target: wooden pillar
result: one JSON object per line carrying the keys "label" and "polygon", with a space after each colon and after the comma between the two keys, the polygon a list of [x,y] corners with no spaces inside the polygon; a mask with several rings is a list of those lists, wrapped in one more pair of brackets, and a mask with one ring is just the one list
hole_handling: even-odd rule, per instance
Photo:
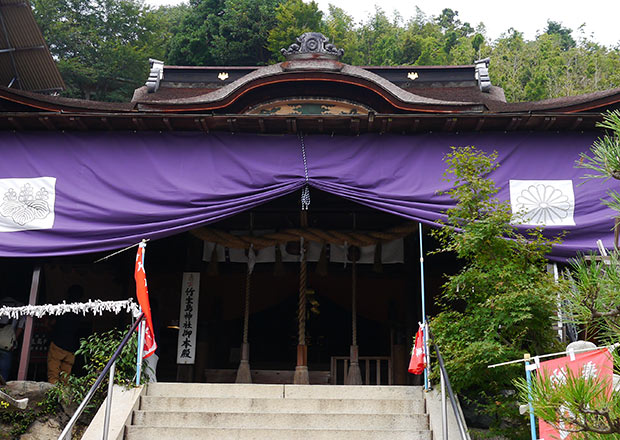
{"label": "wooden pillar", "polygon": [[243,337],[241,349],[241,358],[236,377],[236,383],[252,383],[250,366],[249,361],[249,345],[248,341],[249,325],[250,292],[251,290],[251,273],[249,267],[248,268],[246,279],[244,321]]}
{"label": "wooden pillar", "polygon": [[350,385],[359,385],[363,384],[361,376],[361,371],[359,367],[359,349],[357,343],[357,324],[356,301],[357,275],[356,262],[360,254],[356,252],[351,252],[352,270],[352,344],[350,348],[350,363],[348,373],[346,379],[345,384]]}
{"label": "wooden pillar", "polygon": [[[27,316],[25,326],[22,343],[18,373],[18,380],[22,381],[27,379],[28,368],[30,357],[30,350],[33,326],[33,316]],[[41,267],[38,266],[33,269],[33,273],[29,299],[29,305],[36,305],[39,286]]]}

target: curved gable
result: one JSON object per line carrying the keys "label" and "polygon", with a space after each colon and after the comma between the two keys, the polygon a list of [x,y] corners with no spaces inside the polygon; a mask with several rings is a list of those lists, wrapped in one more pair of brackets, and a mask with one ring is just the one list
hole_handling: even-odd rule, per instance
{"label": "curved gable", "polygon": [[311,60],[290,61],[259,68],[220,88],[196,96],[162,99],[158,99],[158,93],[144,94],[138,98],[136,103],[139,109],[145,111],[170,112],[199,112],[212,111],[218,113],[246,113],[251,109],[267,101],[278,99],[331,99],[355,102],[373,111],[382,113],[425,112],[443,113],[480,112],[486,108],[480,102],[466,102],[439,100],[415,94],[397,86],[393,83],[368,70],[331,60]]}

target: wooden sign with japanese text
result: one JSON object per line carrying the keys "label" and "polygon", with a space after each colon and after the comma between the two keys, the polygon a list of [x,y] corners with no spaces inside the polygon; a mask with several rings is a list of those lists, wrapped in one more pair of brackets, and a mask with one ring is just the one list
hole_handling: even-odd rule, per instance
{"label": "wooden sign with japanese text", "polygon": [[196,341],[199,291],[200,273],[196,272],[185,272],[183,276],[181,295],[179,322],[179,333],[178,337],[177,364],[193,364],[195,361]]}
{"label": "wooden sign with japanese text", "polygon": [[[593,379],[607,382],[609,391],[611,394],[613,375],[613,359],[607,348],[603,349],[580,353],[575,354],[572,359],[568,356],[547,361],[540,363],[540,367],[539,374],[543,374],[551,379],[552,382],[561,385],[565,383],[568,371],[575,375],[579,375],[587,379]],[[571,427],[559,425],[560,429],[556,429],[552,426],[539,418],[539,440],[569,440],[576,437],[569,431]]]}

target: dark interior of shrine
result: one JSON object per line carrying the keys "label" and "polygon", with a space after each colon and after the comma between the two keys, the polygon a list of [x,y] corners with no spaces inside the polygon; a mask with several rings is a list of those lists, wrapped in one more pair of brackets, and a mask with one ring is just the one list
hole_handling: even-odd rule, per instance
{"label": "dark interior of shrine", "polygon": [[[160,330],[160,359],[157,372],[159,381],[179,381],[179,367],[176,362],[181,284],[182,272],[200,272],[200,287],[196,360],[190,372],[193,381],[209,381],[207,371],[236,369],[239,364],[243,327],[246,263],[219,262],[215,270],[203,258],[203,242],[189,231],[171,237],[150,241],[147,246],[146,269],[150,296],[157,299],[159,307],[155,314]],[[412,377],[405,373],[413,335],[421,318],[420,245],[417,231],[403,238],[404,262],[395,264],[357,264],[357,329],[362,371],[369,367],[374,378],[377,366],[363,363],[364,358],[389,358],[393,364],[394,383],[411,383]],[[126,299],[135,295],[133,274],[136,250],[132,249],[95,263],[107,253],[36,259],[3,259],[0,264],[2,297],[9,295],[27,304],[32,268],[40,264],[43,268],[37,303],[61,303],[68,287],[76,283],[84,286],[87,297],[108,300]],[[294,370],[296,360],[299,263],[286,262],[277,268],[275,263],[257,263],[252,276],[249,327],[250,365],[253,370]],[[329,262],[326,274],[317,273],[317,262],[308,262],[308,300],[307,323],[308,367],[310,371],[328,371],[333,367],[334,357],[348,358],[352,335],[351,323],[352,263]],[[317,190],[311,190],[311,203],[307,219],[309,227],[330,230],[381,231],[405,223],[406,219],[372,209]],[[300,191],[207,226],[224,231],[275,230],[300,227]],[[457,269],[453,255],[427,253],[437,247],[426,225],[423,229],[427,315],[435,313],[434,299],[439,294],[444,274]],[[28,377],[45,381],[45,355],[49,328],[46,318],[35,319],[35,334]],[[87,324],[85,333],[129,325],[130,317],[122,313],[84,318]],[[342,383],[342,371],[334,381]],[[74,369],[79,373],[79,358]]]}

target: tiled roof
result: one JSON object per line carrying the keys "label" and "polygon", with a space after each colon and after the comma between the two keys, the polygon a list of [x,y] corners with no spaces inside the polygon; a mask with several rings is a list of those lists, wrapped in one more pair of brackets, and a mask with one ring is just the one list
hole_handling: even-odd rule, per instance
{"label": "tiled roof", "polygon": [[44,92],[50,92],[63,90],[65,85],[34,18],[33,13],[27,0],[0,0],[0,52],[0,85],[25,90]]}

